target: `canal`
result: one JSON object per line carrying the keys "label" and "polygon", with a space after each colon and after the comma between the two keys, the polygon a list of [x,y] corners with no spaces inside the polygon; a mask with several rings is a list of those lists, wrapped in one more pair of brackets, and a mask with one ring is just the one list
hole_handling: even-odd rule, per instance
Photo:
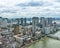
{"label": "canal", "polygon": [[39,41],[35,43],[28,47],[26,48],[60,48],[60,41],[58,40],[53,39],[51,38],[45,37],[43,38]]}

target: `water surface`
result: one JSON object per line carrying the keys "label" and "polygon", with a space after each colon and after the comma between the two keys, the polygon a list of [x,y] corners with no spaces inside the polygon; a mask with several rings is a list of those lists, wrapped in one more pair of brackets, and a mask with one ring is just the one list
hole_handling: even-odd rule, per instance
{"label": "water surface", "polygon": [[44,38],[34,44],[33,44],[27,48],[60,48],[60,41],[59,40],[51,39],[53,38],[44,37]]}

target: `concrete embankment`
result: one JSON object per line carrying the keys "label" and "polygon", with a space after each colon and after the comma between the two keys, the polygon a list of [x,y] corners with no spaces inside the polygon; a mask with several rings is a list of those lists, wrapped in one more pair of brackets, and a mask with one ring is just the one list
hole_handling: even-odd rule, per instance
{"label": "concrete embankment", "polygon": [[59,37],[52,35],[48,35],[46,36],[54,39],[59,40],[60,40],[60,37]]}
{"label": "concrete embankment", "polygon": [[39,41],[41,40],[39,38],[38,40],[34,40],[36,41],[31,42],[28,44],[26,44],[22,47],[20,48],[26,48],[33,44],[34,44]]}

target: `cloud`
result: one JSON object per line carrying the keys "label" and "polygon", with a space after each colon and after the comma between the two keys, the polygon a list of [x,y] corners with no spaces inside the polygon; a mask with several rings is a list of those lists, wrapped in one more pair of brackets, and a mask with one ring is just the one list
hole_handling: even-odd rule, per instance
{"label": "cloud", "polygon": [[42,17],[40,16],[49,17],[47,16],[52,17],[59,17],[60,15],[60,7],[59,3],[60,5],[59,1],[58,3],[57,0],[32,0],[34,1],[28,0],[20,0],[22,1],[18,0],[0,0],[0,16],[5,17],[11,18],[20,17],[31,17],[35,16]]}
{"label": "cloud", "polygon": [[45,2],[41,1],[39,2],[34,2],[22,3],[17,4],[16,6],[48,6],[52,5],[52,4],[46,1]]}
{"label": "cloud", "polygon": [[60,0],[55,0],[56,2],[60,2]]}
{"label": "cloud", "polygon": [[7,13],[16,13],[16,10],[6,9],[2,9],[4,10],[0,10],[0,14]]}

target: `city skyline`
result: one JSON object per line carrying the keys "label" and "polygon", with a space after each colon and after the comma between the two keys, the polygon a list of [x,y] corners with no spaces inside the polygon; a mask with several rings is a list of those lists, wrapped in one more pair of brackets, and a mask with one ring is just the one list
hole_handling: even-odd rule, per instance
{"label": "city skyline", "polygon": [[20,0],[22,1],[18,0],[0,0],[0,17],[9,18],[14,18],[21,17],[25,17],[29,18],[30,17],[35,17],[33,16],[38,17],[43,17],[41,16],[46,17],[52,17],[59,18],[60,16],[60,7],[59,3],[60,5],[60,0]]}

